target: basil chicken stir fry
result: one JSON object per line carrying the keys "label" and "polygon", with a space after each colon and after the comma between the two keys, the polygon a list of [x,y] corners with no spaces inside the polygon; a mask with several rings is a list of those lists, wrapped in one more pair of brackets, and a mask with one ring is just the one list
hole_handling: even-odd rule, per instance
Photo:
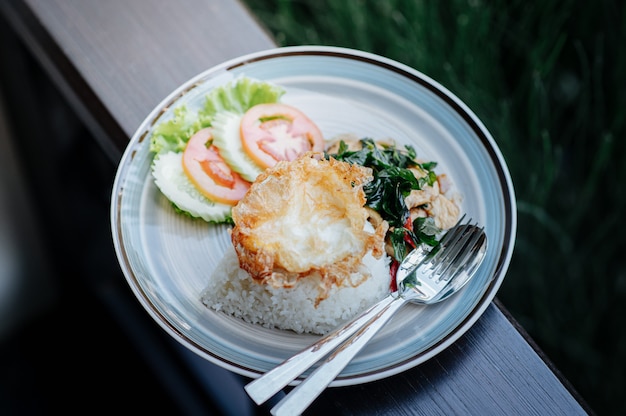
{"label": "basil chicken stir fry", "polygon": [[[367,201],[366,205],[375,211],[385,220],[389,223],[390,229],[388,236],[389,240],[393,247],[394,256],[396,261],[401,261],[412,248],[420,244],[434,246],[438,243],[436,237],[442,230],[436,226],[435,221],[432,217],[418,217],[411,221],[410,211],[406,201],[407,196],[414,190],[421,190],[425,185],[433,186],[437,179],[434,169],[438,163],[434,162],[420,163],[416,161],[416,152],[412,146],[406,145],[403,151],[398,150],[394,145],[382,145],[369,138],[364,138],[360,141],[360,149],[353,150],[342,140],[336,153],[326,153],[326,157],[332,157],[339,160],[372,168],[374,180],[364,186]],[[417,177],[410,168],[416,168],[423,172],[423,176]]]}

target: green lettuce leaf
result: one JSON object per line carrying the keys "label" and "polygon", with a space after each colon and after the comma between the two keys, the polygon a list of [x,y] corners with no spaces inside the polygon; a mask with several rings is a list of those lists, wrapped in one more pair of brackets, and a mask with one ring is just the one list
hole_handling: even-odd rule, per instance
{"label": "green lettuce leaf", "polygon": [[204,107],[200,113],[205,117],[212,119],[218,112],[225,111],[230,111],[242,114],[255,105],[263,103],[276,103],[284,95],[285,91],[282,87],[269,83],[242,76],[222,86],[215,88],[207,95]]}
{"label": "green lettuce leaf", "polygon": [[170,120],[162,122],[156,125],[153,131],[150,144],[150,150],[155,153],[160,154],[172,151],[177,153],[183,151],[189,139],[194,133],[203,128],[210,126],[210,119],[191,112],[185,106],[181,106],[174,109],[174,116]]}

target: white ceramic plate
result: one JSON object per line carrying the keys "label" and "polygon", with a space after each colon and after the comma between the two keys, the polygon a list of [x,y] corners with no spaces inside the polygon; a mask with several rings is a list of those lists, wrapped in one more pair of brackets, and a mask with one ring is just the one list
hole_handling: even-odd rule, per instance
{"label": "white ceramic plate", "polygon": [[230,241],[225,226],[217,226],[176,214],[154,184],[150,173],[151,155],[148,148],[152,129],[156,123],[170,117],[174,107],[183,104],[192,109],[201,106],[205,94],[214,87],[241,75],[268,81],[284,86],[287,92],[281,100],[299,107],[317,123],[326,137],[347,133],[378,139],[391,137],[399,143],[413,145],[419,157],[438,162],[437,173],[447,173],[463,196],[462,210],[485,227],[489,243],[488,254],[476,277],[460,292],[445,302],[429,307],[405,306],[377,335],[331,385],[338,386],[362,383],[393,375],[422,363],[448,347],[471,327],[491,302],[503,280],[512,254],[516,230],[516,211],[514,194],[508,169],[494,140],[478,118],[456,97],[436,82],[411,68],[380,56],[343,48],[306,46],[278,48],[237,58],[201,73],[178,88],[150,113],[132,138],[121,160],[112,192],[111,218],[113,238],[118,259],[129,285],[146,310],[164,330],[181,343],[206,359],[238,374],[254,378],[267,371],[316,340],[317,336],[267,329],[210,310],[201,303],[200,294]]}

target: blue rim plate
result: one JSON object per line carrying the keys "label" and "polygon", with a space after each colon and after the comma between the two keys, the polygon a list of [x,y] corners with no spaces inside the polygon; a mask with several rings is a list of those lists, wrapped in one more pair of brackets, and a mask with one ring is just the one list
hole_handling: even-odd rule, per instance
{"label": "blue rim plate", "polygon": [[393,138],[399,144],[411,144],[422,158],[438,162],[437,172],[448,174],[462,197],[462,211],[485,226],[489,242],[488,254],[476,277],[459,293],[443,303],[427,307],[407,305],[394,317],[344,370],[330,386],[352,385],[375,380],[399,373],[428,360],[449,346],[472,326],[492,301],[505,276],[513,251],[517,223],[514,192],[507,166],[493,138],[475,114],[447,89],[415,69],[377,55],[344,48],[311,46],[277,48],[240,57],[207,70],[178,87],[148,115],[131,139],[119,165],[112,192],[111,223],[116,255],[129,286],[145,309],[163,329],[183,345],[208,360],[235,373],[255,378],[315,341],[317,336],[263,328],[210,310],[201,303],[200,295],[230,242],[226,226],[216,226],[176,214],[155,186],[150,173],[149,139],[155,124],[172,116],[173,108],[183,104],[192,109],[201,106],[204,95],[213,88],[241,75],[268,81],[284,86],[287,91],[282,100],[299,108],[317,123],[327,139],[343,132],[376,139]]}

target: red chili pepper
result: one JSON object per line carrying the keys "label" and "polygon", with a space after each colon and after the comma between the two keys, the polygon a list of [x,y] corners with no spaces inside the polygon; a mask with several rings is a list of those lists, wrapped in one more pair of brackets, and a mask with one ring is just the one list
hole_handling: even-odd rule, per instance
{"label": "red chili pepper", "polygon": [[399,263],[396,259],[392,259],[390,266],[390,290],[392,293],[396,291],[397,291],[396,275],[399,267]]}
{"label": "red chili pepper", "polygon": [[[416,248],[416,244],[414,240],[411,238],[407,232],[405,232],[404,236],[404,240],[407,244],[413,248]],[[413,223],[411,220],[410,216],[409,216],[406,221],[403,227],[410,231],[413,231]]]}

